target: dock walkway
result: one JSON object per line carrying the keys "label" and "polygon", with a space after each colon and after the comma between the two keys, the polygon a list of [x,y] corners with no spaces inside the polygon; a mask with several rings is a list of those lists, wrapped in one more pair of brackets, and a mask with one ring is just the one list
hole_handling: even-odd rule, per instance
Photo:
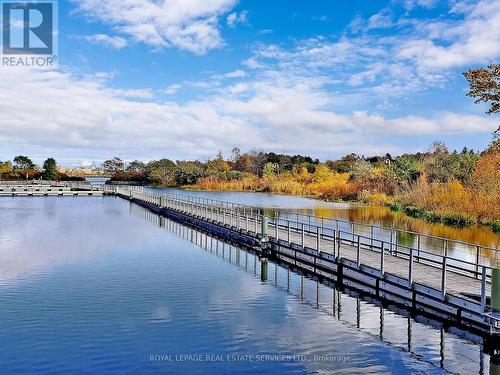
{"label": "dock walkway", "polygon": [[[420,246],[417,248],[372,235],[374,230],[361,234],[338,226],[311,224],[311,219],[298,221],[289,215],[271,214],[261,209],[236,204],[186,196],[152,193],[136,187],[106,186],[103,193],[114,195],[142,205],[157,213],[232,241],[258,250],[262,257],[274,258],[289,263],[298,268],[360,290],[391,302],[399,304],[491,334],[500,332],[500,321],[490,310],[488,305],[491,294],[492,269],[484,256],[474,256],[472,261],[466,257],[447,256],[449,242],[445,242],[443,254],[425,246],[426,241],[419,241]],[[477,254],[491,253],[496,256],[497,249],[474,244],[466,244],[469,248],[478,249]]]}

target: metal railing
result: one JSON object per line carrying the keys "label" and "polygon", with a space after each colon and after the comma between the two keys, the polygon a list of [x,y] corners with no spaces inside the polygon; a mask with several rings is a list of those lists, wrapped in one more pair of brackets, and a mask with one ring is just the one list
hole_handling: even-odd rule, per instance
{"label": "metal railing", "polygon": [[395,242],[390,238],[384,239],[373,236],[371,231],[367,234],[362,234],[336,227],[326,225],[326,220],[318,223],[280,216],[278,213],[268,217],[266,210],[249,206],[203,198],[175,194],[146,192],[142,187],[133,187],[105,186],[103,191],[129,197],[162,208],[167,208],[238,230],[246,231],[255,235],[262,235],[261,227],[263,219],[268,221],[269,231],[268,236],[278,243],[283,241],[304,247],[308,247],[319,252],[325,252],[333,254],[337,258],[342,258],[342,252],[348,245],[351,255],[354,248],[355,254],[353,261],[360,265],[364,254],[371,254],[372,261],[374,253],[378,258],[378,268],[372,264],[368,265],[378,269],[382,276],[386,271],[386,258],[392,256],[405,262],[405,275],[410,285],[413,281],[416,263],[441,270],[441,282],[440,289],[444,297],[447,290],[447,279],[450,272],[467,278],[479,280],[481,284],[480,303],[483,312],[486,306],[486,289],[491,280],[491,267],[478,261],[470,261],[450,256],[446,252],[440,253],[421,247],[415,247]]}

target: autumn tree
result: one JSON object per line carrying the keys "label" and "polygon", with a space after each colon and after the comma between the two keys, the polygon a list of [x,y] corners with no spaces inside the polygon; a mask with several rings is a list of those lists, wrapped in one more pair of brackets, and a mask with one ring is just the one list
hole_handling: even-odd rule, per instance
{"label": "autumn tree", "polygon": [[469,91],[467,95],[476,99],[474,103],[482,103],[480,102],[488,103],[490,106],[486,114],[500,113],[500,64],[491,64],[486,68],[480,67],[482,68],[471,69],[463,74],[469,82]]}
{"label": "autumn tree", "polygon": [[12,164],[10,161],[2,162],[0,160],[0,177],[5,174],[7,174],[11,173],[13,169]]}

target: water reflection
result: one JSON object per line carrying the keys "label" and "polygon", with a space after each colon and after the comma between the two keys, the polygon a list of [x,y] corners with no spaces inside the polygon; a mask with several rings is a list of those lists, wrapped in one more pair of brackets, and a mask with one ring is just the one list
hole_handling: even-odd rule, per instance
{"label": "water reflection", "polygon": [[263,284],[270,285],[294,296],[302,303],[316,309],[348,326],[368,333],[389,345],[409,353],[416,358],[453,373],[474,374],[486,374],[490,372],[490,363],[493,359],[484,350],[484,339],[480,336],[420,315],[412,315],[409,311],[390,304],[384,304],[371,297],[359,296],[356,291],[345,288],[340,289],[330,282],[320,281],[314,277],[302,274],[283,263],[278,264],[265,258],[261,258],[250,250],[245,250],[214,238],[206,234],[163,218],[139,206],[131,205],[131,213],[143,217],[147,220],[187,240],[224,261],[259,278]]}

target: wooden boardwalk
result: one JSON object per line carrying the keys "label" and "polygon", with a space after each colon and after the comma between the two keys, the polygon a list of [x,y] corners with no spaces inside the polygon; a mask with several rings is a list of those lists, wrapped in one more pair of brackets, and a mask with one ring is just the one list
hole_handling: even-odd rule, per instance
{"label": "wooden boardwalk", "polygon": [[141,188],[115,187],[104,187],[105,194],[112,194],[140,204],[159,214],[243,245],[251,244],[261,252],[262,256],[276,258],[318,275],[335,279],[346,285],[402,305],[446,319],[450,319],[471,328],[490,333],[500,332],[500,320],[490,313],[488,303],[491,292],[491,267],[479,262],[472,262],[448,256],[425,247],[414,248],[390,241],[386,241],[344,230],[335,230],[321,226],[283,218],[278,215],[273,217],[266,216],[264,210],[220,202],[215,204],[207,200],[146,192]]}
{"label": "wooden boardwalk", "polygon": [[63,182],[60,183],[56,182],[46,184],[24,183],[25,184],[17,183],[5,183],[0,184],[0,196],[103,196],[103,189],[92,186],[88,184],[81,183]]}

